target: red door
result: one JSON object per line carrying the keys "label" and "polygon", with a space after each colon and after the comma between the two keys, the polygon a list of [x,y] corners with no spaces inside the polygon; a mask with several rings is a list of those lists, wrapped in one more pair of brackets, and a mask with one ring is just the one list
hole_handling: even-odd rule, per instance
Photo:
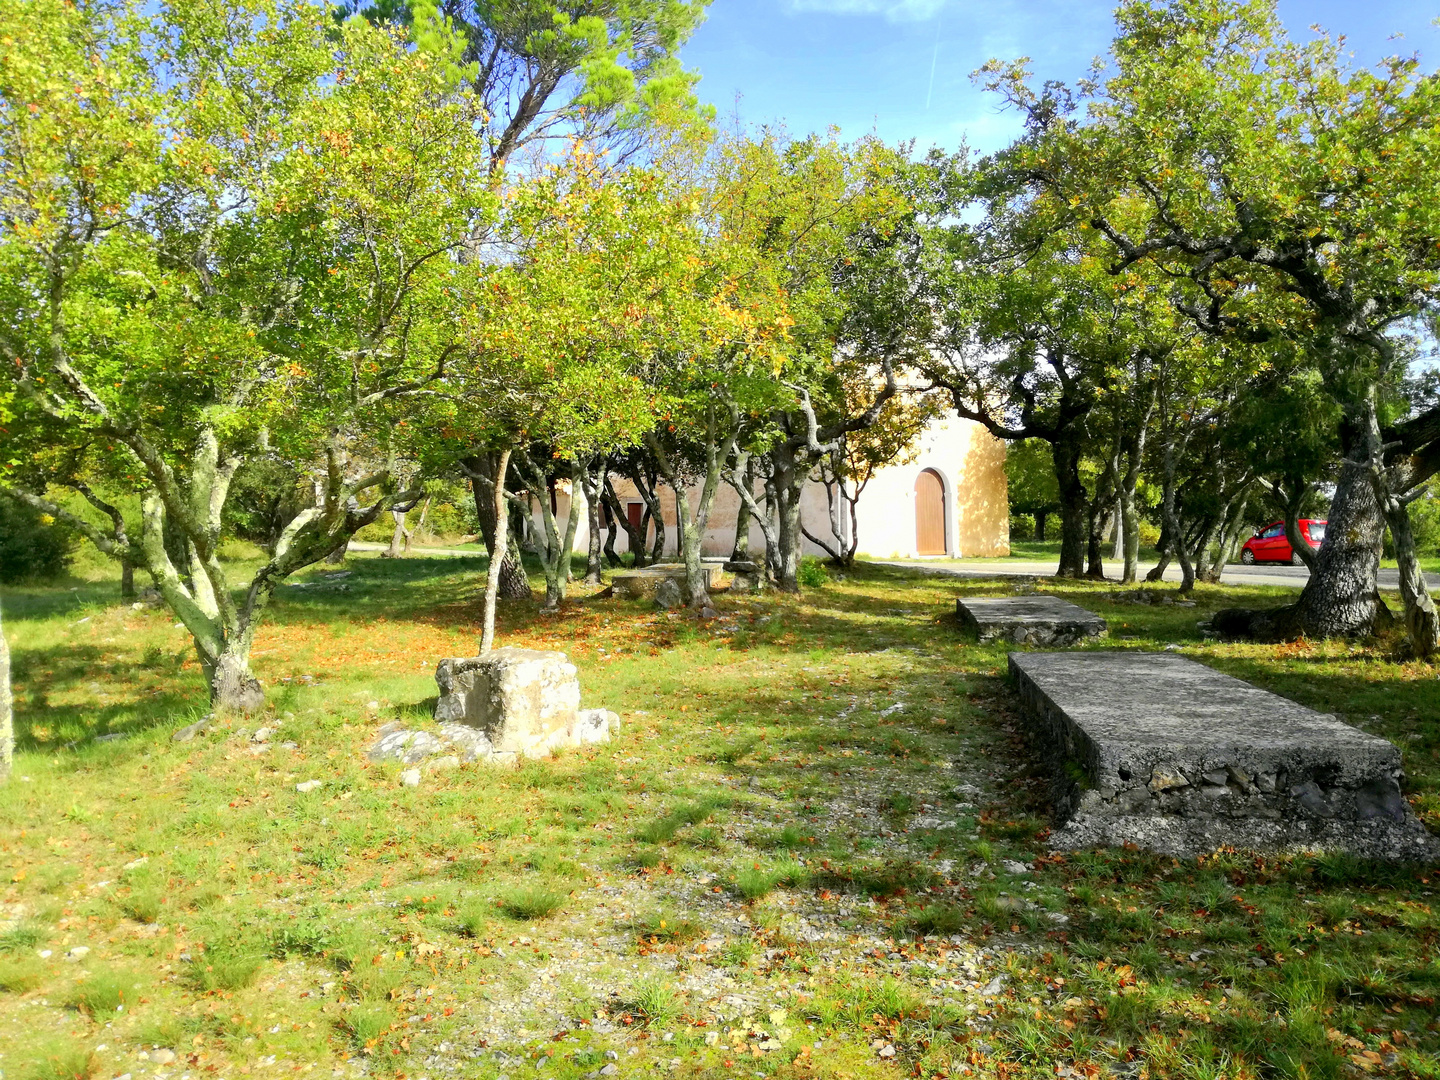
{"label": "red door", "polygon": [[642,524],[644,513],[644,508],[642,503],[634,502],[627,503],[627,516],[631,529],[638,531]]}

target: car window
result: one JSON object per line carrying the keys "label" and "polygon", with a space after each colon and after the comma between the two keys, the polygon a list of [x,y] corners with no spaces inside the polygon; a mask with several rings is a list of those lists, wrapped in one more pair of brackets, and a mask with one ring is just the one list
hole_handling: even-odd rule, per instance
{"label": "car window", "polygon": [[1285,531],[1284,526],[1276,526],[1264,532],[1261,537],[1263,539],[1271,539],[1283,536]]}
{"label": "car window", "polygon": [[1325,540],[1326,530],[1326,523],[1312,523],[1309,527],[1309,533],[1310,539],[1314,542],[1319,542]]}

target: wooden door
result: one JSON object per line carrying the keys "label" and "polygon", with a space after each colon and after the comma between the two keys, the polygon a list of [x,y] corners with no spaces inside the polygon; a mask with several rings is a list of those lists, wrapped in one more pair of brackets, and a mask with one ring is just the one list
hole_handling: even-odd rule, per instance
{"label": "wooden door", "polygon": [[636,502],[631,502],[627,504],[627,515],[629,524],[632,529],[637,531],[640,529],[644,515],[644,507],[642,503]]}
{"label": "wooden door", "polygon": [[933,470],[924,470],[917,479],[915,489],[916,520],[917,536],[916,546],[918,555],[947,555],[946,536],[944,486],[939,476]]}

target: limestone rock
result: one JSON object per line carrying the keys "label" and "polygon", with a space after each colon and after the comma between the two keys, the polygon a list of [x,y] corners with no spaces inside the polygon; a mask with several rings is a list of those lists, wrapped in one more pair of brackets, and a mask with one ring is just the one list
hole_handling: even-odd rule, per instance
{"label": "limestone rock", "polygon": [[296,791],[302,793],[308,793],[317,790],[323,786],[323,782],[319,780],[310,780],[296,785]]}
{"label": "limestone rock", "polygon": [[555,747],[572,743],[579,713],[580,693],[577,670],[562,653],[507,647],[476,658],[442,661],[436,674],[441,696],[434,715],[442,723],[461,723],[486,735],[494,755],[544,757]]}
{"label": "limestone rock", "polygon": [[419,787],[421,780],[421,773],[419,769],[413,768],[401,772],[400,781],[403,786],[410,787]]}
{"label": "limestone rock", "polygon": [[654,604],[661,609],[670,610],[682,606],[683,600],[680,584],[675,579],[667,577],[658,583],[654,592]]}
{"label": "limestone rock", "polygon": [[415,764],[443,751],[446,747],[440,738],[428,732],[403,730],[387,733],[369,752],[368,757],[373,761],[393,760],[408,764]]}
{"label": "limestone rock", "polygon": [[176,731],[172,736],[172,742],[185,742],[193,740],[197,735],[202,734],[210,728],[213,719],[213,715],[208,715],[193,723]]}

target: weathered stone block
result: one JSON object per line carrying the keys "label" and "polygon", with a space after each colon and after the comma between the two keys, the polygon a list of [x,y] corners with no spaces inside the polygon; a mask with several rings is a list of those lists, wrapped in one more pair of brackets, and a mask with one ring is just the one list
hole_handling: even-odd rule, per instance
{"label": "weathered stone block", "polygon": [[480,657],[442,660],[435,675],[441,695],[435,713],[437,722],[463,724],[484,734],[490,743],[492,756],[544,757],[558,746],[575,745],[581,692],[576,669],[562,653],[506,647]]}
{"label": "weathered stone block", "polygon": [[[611,577],[615,597],[629,599],[653,599],[661,583],[668,580],[683,584],[686,574],[684,565],[676,563],[661,563],[634,570],[617,573]],[[702,569],[707,590],[713,587],[713,570],[708,566]]]}
{"label": "weathered stone block", "polygon": [[1430,835],[1401,795],[1401,756],[1392,743],[1179,656],[1129,652],[1011,653],[1010,669],[1032,721],[1037,744],[1055,769],[1054,802],[1060,825],[1050,839],[1058,849],[1131,844],[1168,854],[1190,857],[1225,845],[1255,850],[1348,850],[1370,858],[1419,862],[1440,858],[1440,838]]}
{"label": "weathered stone block", "polygon": [[957,615],[963,627],[974,633],[980,642],[1002,639],[1021,644],[1067,646],[1088,638],[1105,636],[1108,626],[1103,618],[1076,605],[1052,596],[1038,595],[997,598],[961,598],[957,600]]}

